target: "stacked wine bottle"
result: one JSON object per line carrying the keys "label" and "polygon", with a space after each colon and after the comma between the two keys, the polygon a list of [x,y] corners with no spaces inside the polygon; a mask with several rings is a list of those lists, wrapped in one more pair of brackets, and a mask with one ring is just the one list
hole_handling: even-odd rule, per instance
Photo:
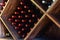
{"label": "stacked wine bottle", "polygon": [[25,38],[27,34],[31,31],[34,26],[38,21],[42,15],[42,12],[29,0],[21,0],[16,8],[16,9],[12,14],[7,20],[9,20],[9,21],[17,33],[20,37],[21,38]]}
{"label": "stacked wine bottle", "polygon": [[36,3],[42,7],[45,11],[50,7],[53,2],[55,2],[55,0],[35,0]]}
{"label": "stacked wine bottle", "polygon": [[3,9],[7,1],[8,0],[1,0],[0,5],[0,14]]}

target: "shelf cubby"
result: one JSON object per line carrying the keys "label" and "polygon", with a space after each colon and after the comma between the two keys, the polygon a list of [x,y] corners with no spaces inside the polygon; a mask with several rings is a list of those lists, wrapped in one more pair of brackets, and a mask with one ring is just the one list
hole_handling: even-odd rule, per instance
{"label": "shelf cubby", "polygon": [[[27,33],[29,33],[31,29],[33,28],[35,24],[38,22],[38,20],[40,20],[40,18],[43,16],[44,12],[42,12],[39,8],[34,5],[31,1],[28,0],[27,1],[24,1],[24,0],[13,0],[14,2],[12,3],[11,0],[9,0],[9,1],[6,7],[6,9],[5,10],[4,9],[1,16],[1,19],[8,30],[8,29],[13,38],[15,39],[18,40],[18,39],[24,39],[26,37]],[[20,31],[22,32],[22,34],[20,35]],[[26,35],[24,34],[23,33],[26,33]],[[15,23],[17,24],[15,25]],[[18,28],[20,28],[19,30]],[[8,9],[10,9],[8,10]],[[22,24],[20,25],[20,24]],[[24,28],[26,28],[24,29]],[[17,3],[18,2],[18,3]],[[10,6],[10,7],[9,7]],[[22,26],[21,25],[22,25]],[[20,26],[21,26],[21,27]],[[22,29],[23,28],[23,29]]]}
{"label": "shelf cubby", "polygon": [[45,38],[47,40],[59,40],[60,38],[60,28],[56,27],[58,26],[56,25],[48,18],[46,19],[49,19],[48,22],[44,27],[37,35],[35,38]]}

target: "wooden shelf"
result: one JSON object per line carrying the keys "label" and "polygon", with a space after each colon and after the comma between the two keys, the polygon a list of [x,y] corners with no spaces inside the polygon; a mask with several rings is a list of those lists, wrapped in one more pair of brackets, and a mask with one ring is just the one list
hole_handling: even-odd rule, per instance
{"label": "wooden shelf", "polygon": [[[57,33],[55,32],[56,34],[60,33],[59,31],[60,31],[60,14],[59,14],[59,11],[60,11],[60,6],[59,6],[60,5],[60,1],[59,0],[57,0],[56,1],[52,3],[51,7],[47,9],[47,11],[44,10],[41,6],[41,5],[40,5],[37,2],[35,2],[35,0],[30,0],[33,3],[33,5],[35,5],[37,9],[39,9],[41,13],[42,12],[42,15],[41,17],[32,29],[28,34],[23,40],[30,40],[36,37],[39,32],[40,33],[41,31],[44,30],[44,28],[46,27],[47,24],[49,28],[51,27],[48,24],[50,24],[50,21],[52,23],[53,26],[51,26],[53,28],[54,27],[55,28],[54,30],[53,33],[52,33],[52,31],[50,33],[52,33],[54,35],[54,31],[57,31],[59,29],[59,31]],[[14,40],[20,40],[20,36],[16,33],[16,30],[13,29],[12,25],[10,25],[10,23],[7,21],[8,18],[15,10],[17,6],[19,4],[19,1],[21,1],[21,0],[8,0],[4,8],[2,11],[0,15],[0,19],[3,23],[6,28],[9,32],[13,38],[13,39],[10,39],[10,38],[0,38],[0,40],[8,40],[9,39],[9,40],[13,40],[14,39]],[[48,33],[48,37],[50,34]],[[60,34],[59,34],[59,37],[60,37]],[[56,29],[57,27],[58,29]],[[45,29],[45,30],[47,30]],[[49,30],[49,29],[48,29]],[[53,30],[53,29],[52,30]],[[55,29],[56,29],[56,30]],[[49,31],[48,32],[49,32]],[[41,35],[41,34],[40,34]],[[46,35],[46,34],[45,35]],[[56,37],[57,37],[57,36]]]}

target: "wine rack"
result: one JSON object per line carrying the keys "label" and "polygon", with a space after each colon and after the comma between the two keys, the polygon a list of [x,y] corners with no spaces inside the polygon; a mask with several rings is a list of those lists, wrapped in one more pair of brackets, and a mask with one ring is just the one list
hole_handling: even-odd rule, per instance
{"label": "wine rack", "polygon": [[[60,14],[59,13],[60,9],[58,8],[60,8],[59,3],[60,5],[60,1],[58,0],[9,0],[7,1],[6,2],[6,6],[5,4],[3,10],[2,10],[0,15],[0,19],[2,22],[4,26],[5,28],[6,26],[6,28],[13,38],[10,40],[14,39],[15,40],[21,40],[19,39],[26,40],[35,40],[35,38],[40,38],[42,36],[46,37],[51,38],[54,40],[56,40],[60,39],[59,36],[60,38],[60,21],[59,17],[60,19]],[[53,14],[54,13],[56,14]],[[54,39],[55,38],[57,39]]]}

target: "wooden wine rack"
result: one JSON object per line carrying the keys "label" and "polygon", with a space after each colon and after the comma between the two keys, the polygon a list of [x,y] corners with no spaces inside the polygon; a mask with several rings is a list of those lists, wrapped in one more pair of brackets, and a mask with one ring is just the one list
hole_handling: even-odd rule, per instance
{"label": "wooden wine rack", "polygon": [[[54,26],[51,27],[57,27],[59,30],[57,30],[58,32],[57,34],[59,35],[60,38],[60,14],[59,11],[60,11],[60,1],[59,0],[57,0],[54,3],[53,2],[50,8],[49,7],[47,11],[43,10],[43,8],[39,5],[34,0],[31,0],[32,3],[34,4],[39,10],[42,11],[43,13],[42,13],[43,14],[42,16],[39,20],[35,25],[32,30],[29,33],[23,40],[30,40],[36,37],[37,35],[43,28],[46,27],[46,25],[48,25],[48,23],[50,23],[51,22]],[[19,39],[19,36],[17,36],[17,34],[15,33],[15,30],[11,27],[11,25],[7,22],[6,18],[8,18],[8,15],[10,15],[11,13],[13,13],[14,10],[15,10],[16,7],[20,0],[8,0],[3,10],[2,11],[0,15],[0,19],[2,22],[5,25],[6,29],[9,31],[10,34],[10,33],[14,40],[21,40]],[[50,27],[49,25],[48,27]],[[54,32],[54,31],[53,31]],[[59,34],[58,33],[59,33]]]}

